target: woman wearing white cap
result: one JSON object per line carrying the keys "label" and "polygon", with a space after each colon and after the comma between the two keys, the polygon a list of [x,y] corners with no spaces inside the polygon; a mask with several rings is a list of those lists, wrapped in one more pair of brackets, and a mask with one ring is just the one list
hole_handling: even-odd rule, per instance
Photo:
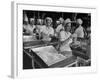
{"label": "woman wearing white cap", "polygon": [[32,32],[33,34],[33,32],[36,27],[35,23],[35,19],[34,18],[30,18],[30,28]]}
{"label": "woman wearing white cap", "polygon": [[57,33],[61,32],[59,31],[64,29],[63,22],[64,24],[64,19],[63,18],[59,18],[59,20],[60,24],[57,26],[56,31]]}
{"label": "woman wearing white cap", "polygon": [[82,19],[78,18],[80,19],[77,19],[76,24],[77,22],[78,27],[75,31],[75,35],[76,34],[78,38],[84,38],[84,31],[82,25],[83,22]]}
{"label": "woman wearing white cap", "polygon": [[72,44],[72,39],[70,31],[71,29],[71,20],[70,19],[66,19],[65,22],[65,30],[62,30],[60,33],[60,40],[61,42],[60,51],[63,55],[68,56],[72,56],[72,51],[70,47],[71,42]]}
{"label": "woman wearing white cap", "polygon": [[36,26],[34,25],[35,21],[34,23],[35,19],[34,18],[30,18],[30,23],[29,25],[27,20],[27,26],[24,26],[24,30],[25,29],[27,34],[33,35],[33,32]]}
{"label": "woman wearing white cap", "polygon": [[52,21],[53,23],[52,18],[48,17],[45,19],[45,25],[42,29],[41,31],[42,35],[44,41],[50,41],[52,36],[54,36],[54,29],[52,27]]}
{"label": "woman wearing white cap", "polygon": [[41,38],[41,34],[43,26],[44,27],[43,23],[43,19],[39,19],[41,18],[37,19],[36,32],[38,33],[39,37],[40,40]]}

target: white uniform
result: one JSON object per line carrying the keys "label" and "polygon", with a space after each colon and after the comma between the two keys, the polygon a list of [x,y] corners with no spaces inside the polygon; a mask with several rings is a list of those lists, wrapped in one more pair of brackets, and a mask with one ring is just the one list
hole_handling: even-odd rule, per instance
{"label": "white uniform", "polygon": [[[69,45],[70,45],[71,42],[72,44],[72,39],[70,39],[70,40],[65,42],[61,45],[60,50],[61,52],[66,51],[70,51],[68,52],[72,51]],[[71,35],[71,33],[69,32],[61,31],[60,34],[60,41],[64,41],[70,37]]]}
{"label": "white uniform", "polygon": [[77,34],[77,37],[84,38],[84,34],[83,27],[81,25],[75,30],[75,34]]}
{"label": "white uniform", "polygon": [[54,35],[54,29],[51,27],[49,27],[43,26],[41,30],[41,31],[43,35],[41,36],[43,36],[43,40],[50,41],[52,39],[48,36],[53,35]]}

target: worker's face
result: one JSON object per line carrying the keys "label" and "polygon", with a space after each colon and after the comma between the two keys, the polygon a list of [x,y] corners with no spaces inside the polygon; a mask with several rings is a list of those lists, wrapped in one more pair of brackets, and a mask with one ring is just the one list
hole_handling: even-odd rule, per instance
{"label": "worker's face", "polygon": [[68,32],[71,30],[71,26],[66,26],[65,30]]}
{"label": "worker's face", "polygon": [[51,24],[51,20],[47,20],[46,22],[47,26],[50,26]]}
{"label": "worker's face", "polygon": [[33,20],[29,22],[33,25],[35,24],[35,21]]}

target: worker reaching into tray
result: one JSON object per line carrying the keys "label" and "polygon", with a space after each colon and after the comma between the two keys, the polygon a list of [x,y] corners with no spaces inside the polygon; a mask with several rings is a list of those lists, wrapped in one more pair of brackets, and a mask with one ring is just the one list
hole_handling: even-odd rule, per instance
{"label": "worker reaching into tray", "polygon": [[62,29],[60,32],[60,40],[61,44],[60,47],[60,51],[63,55],[68,56],[72,56],[72,51],[70,47],[70,45],[72,42],[72,34],[70,33],[71,27],[71,21],[68,17],[68,19],[66,19],[64,23],[66,23],[64,25],[65,29]]}

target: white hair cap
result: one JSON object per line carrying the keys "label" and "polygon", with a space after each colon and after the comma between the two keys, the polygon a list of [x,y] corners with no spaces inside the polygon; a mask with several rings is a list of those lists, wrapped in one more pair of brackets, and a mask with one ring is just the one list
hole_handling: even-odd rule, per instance
{"label": "white hair cap", "polygon": [[81,25],[83,23],[82,19],[78,18],[80,19],[77,19],[77,23]]}
{"label": "white hair cap", "polygon": [[66,23],[64,24],[70,23],[71,23],[71,22],[70,18],[67,18],[64,22]]}

